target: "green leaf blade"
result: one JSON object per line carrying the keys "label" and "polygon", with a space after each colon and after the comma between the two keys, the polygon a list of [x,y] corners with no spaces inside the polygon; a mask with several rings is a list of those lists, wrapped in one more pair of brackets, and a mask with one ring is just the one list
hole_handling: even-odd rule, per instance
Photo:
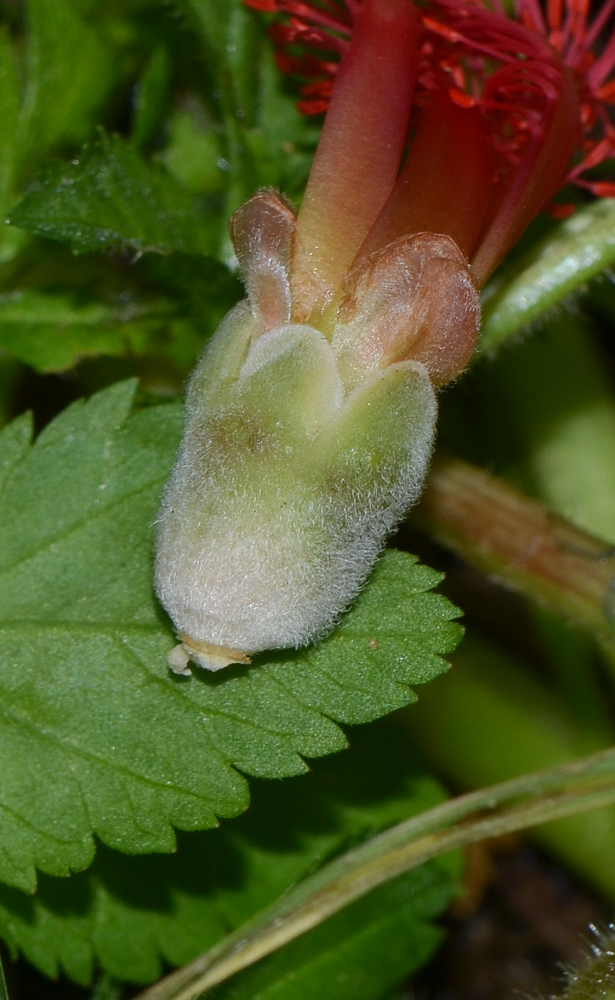
{"label": "green leaf blade", "polygon": [[[63,971],[84,986],[90,981],[95,963],[109,974],[124,981],[147,983],[159,977],[163,961],[174,966],[187,963],[281,895],[288,888],[349,845],[443,800],[441,788],[424,774],[398,720],[384,721],[352,732],[352,752],[317,762],[311,774],[282,783],[255,782],[253,806],[244,816],[215,830],[178,836],[178,851],[175,855],[128,857],[101,846],[90,869],[67,880],[42,875],[35,897],[0,885],[0,934],[13,951],[20,950],[44,973],[54,976]],[[413,887],[413,923],[421,932],[435,911],[435,893],[441,907],[449,897],[458,874],[456,864],[440,862],[417,873]]]}
{"label": "green leaf blade", "polygon": [[[410,684],[423,682],[446,668],[441,656],[460,638],[455,609],[440,597],[424,592],[440,578],[403,553],[385,552],[370,584],[330,638],[316,647],[297,653],[262,654],[251,669],[239,666],[214,676],[200,671],[190,678],[174,676],[167,667],[166,656],[173,643],[172,631],[152,592],[152,529],[161,489],[168,474],[180,434],[181,410],[175,405],[156,406],[130,416],[135,384],[121,383],[67,409],[29,447],[26,421],[10,426],[0,438],[0,532],[3,539],[0,562],[0,740],[7,766],[0,778],[0,841],[5,847],[4,865],[0,853],[0,881],[32,889],[34,865],[54,876],[89,864],[94,832],[107,844],[128,853],[173,850],[175,828],[191,830],[215,826],[219,817],[238,815],[249,803],[244,774],[277,779],[307,770],[306,760],[341,750],[347,741],[337,722],[365,722],[415,700]],[[389,648],[385,633],[394,621],[395,637]]]}

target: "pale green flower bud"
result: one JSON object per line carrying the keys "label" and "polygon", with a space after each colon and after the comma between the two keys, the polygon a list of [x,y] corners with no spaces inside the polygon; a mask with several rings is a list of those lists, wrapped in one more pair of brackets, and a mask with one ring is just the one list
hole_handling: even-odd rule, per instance
{"label": "pale green flower bud", "polygon": [[[170,655],[173,668],[181,671],[190,659],[211,670],[233,662],[249,662],[249,654],[271,648],[299,647],[324,636],[360,590],[388,534],[419,495],[431,453],[436,416],[436,397],[426,366],[416,360],[402,360],[388,342],[380,357],[371,344],[365,364],[361,360],[361,344],[374,336],[379,320],[366,308],[361,335],[361,302],[346,295],[319,329],[307,322],[293,322],[293,296],[305,303],[306,293],[292,289],[292,260],[297,247],[293,215],[273,194],[262,192],[235,217],[232,230],[250,296],[226,317],[202,356],[188,387],[184,436],[173,472],[165,491],[158,523],[155,589],[177,628],[182,645]],[[408,282],[393,283],[386,296],[390,309],[404,312],[403,335],[407,340],[413,317]],[[456,265],[465,295],[467,271]]]}

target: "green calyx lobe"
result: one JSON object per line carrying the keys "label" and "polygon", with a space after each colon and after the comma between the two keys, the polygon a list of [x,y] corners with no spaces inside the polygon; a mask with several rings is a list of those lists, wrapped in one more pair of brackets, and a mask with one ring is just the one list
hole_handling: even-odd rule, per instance
{"label": "green calyx lobe", "polygon": [[422,366],[403,362],[371,375],[353,391],[345,396],[333,353],[322,335],[310,326],[292,324],[249,343],[249,326],[243,311],[237,310],[237,329],[226,331],[226,351],[213,342],[195,372],[188,399],[187,434],[192,435],[221,473],[228,476],[228,502],[241,501],[256,476],[259,492],[266,489],[276,500],[290,489],[304,499],[313,487],[317,490],[326,482],[345,493],[357,489],[371,494],[375,486],[392,489],[418,439],[425,436],[435,416],[434,396]]}

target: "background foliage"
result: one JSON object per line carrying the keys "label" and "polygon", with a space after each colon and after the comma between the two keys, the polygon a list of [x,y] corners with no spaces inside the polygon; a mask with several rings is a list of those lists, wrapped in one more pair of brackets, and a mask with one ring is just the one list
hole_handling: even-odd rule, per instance
{"label": "background foliage", "polygon": [[[298,202],[317,141],[320,123],[298,115],[293,85],[277,74],[263,21],[236,0],[4,0],[0,5],[0,213],[0,412],[0,782],[0,933],[12,955],[21,952],[47,976],[65,975],[85,988],[104,970],[122,993],[159,977],[164,966],[187,962],[333,855],[443,796],[431,767],[463,788],[612,743],[613,659],[555,617],[517,605],[496,612],[501,598],[462,577],[454,563],[414,533],[398,542],[449,570],[449,593],[468,611],[473,640],[461,648],[459,670],[433,684],[402,725],[393,719],[354,729],[415,701],[414,687],[442,674],[461,633],[454,604],[433,589],[443,576],[405,552],[387,551],[356,605],[317,649],[258,657],[253,668],[230,668],[221,676],[174,677],[165,664],[173,633],[151,590],[151,526],[180,435],[182,384],[207,338],[241,293],[226,229],[230,213],[261,186],[276,186]],[[615,312],[615,293],[607,273],[615,257],[613,202],[583,205],[565,224],[540,218],[486,291],[482,353],[470,374],[442,395],[441,441],[471,460],[488,466],[611,544],[615,544],[615,412],[609,332]],[[386,998],[431,953],[440,936],[432,921],[457,890],[459,861],[448,857],[396,880],[217,991],[223,998]],[[614,895],[610,812],[574,829],[554,825],[545,841],[608,895]],[[409,727],[425,750],[430,764],[409,744]]]}

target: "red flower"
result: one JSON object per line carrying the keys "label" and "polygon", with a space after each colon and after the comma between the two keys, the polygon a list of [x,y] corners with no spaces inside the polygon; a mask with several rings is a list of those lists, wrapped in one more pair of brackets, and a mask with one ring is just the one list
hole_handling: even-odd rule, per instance
{"label": "red flower", "polygon": [[314,271],[332,293],[351,263],[403,237],[418,232],[442,233],[452,237],[471,263],[476,282],[481,286],[540,209],[546,206],[564,183],[571,181],[600,196],[615,196],[615,184],[586,177],[587,171],[615,155],[615,130],[607,110],[615,101],[615,33],[608,33],[615,0],[608,0],[590,23],[587,0],[548,0],[545,13],[537,0],[517,0],[517,18],[508,17],[500,0],[488,8],[482,0],[427,0],[416,7],[408,0],[244,0],[258,10],[288,14],[286,22],[273,25],[272,32],[281,68],[305,79],[301,109],[306,115],[330,109],[299,219],[299,230]]}

